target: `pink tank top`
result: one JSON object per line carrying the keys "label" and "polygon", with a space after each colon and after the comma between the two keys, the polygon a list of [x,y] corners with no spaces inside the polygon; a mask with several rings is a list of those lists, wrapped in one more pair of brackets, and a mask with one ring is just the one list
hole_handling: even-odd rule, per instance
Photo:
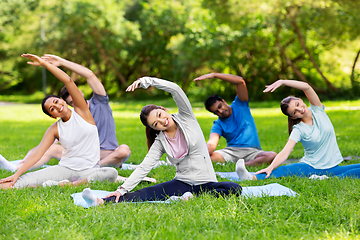
{"label": "pink tank top", "polygon": [[167,133],[165,131],[164,134],[165,136],[167,141],[169,144],[172,154],[174,158],[179,159],[187,155],[188,151],[187,142],[181,130],[180,132],[180,128],[177,128],[174,138],[169,137]]}

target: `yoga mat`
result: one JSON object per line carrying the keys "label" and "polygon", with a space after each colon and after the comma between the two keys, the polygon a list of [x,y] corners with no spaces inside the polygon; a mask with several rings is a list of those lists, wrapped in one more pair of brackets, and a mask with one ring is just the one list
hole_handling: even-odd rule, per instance
{"label": "yoga mat", "polygon": [[[82,192],[77,193],[71,194],[72,199],[73,198],[75,206],[76,205],[81,206],[85,208],[89,208],[90,207],[89,205],[82,196]],[[111,193],[113,193],[109,191],[97,190],[91,190],[94,195],[99,198],[103,198],[107,195]],[[171,203],[171,200],[169,199],[165,201],[155,201],[137,202],[125,202],[128,203]]]}
{"label": "yoga mat", "polygon": [[271,183],[273,184],[269,184],[261,186],[257,186],[243,187],[243,190],[241,195],[247,197],[254,197],[273,196],[288,196],[293,197],[298,195],[299,194],[289,188],[277,183]]}
{"label": "yoga mat", "polygon": [[[224,178],[235,181],[241,181],[237,173],[235,172],[216,172],[216,174],[223,178]],[[251,174],[255,174],[254,172],[250,172]]]}
{"label": "yoga mat", "polygon": [[[297,196],[298,194],[289,188],[277,183],[271,183],[273,184],[269,184],[262,186],[257,186],[245,187],[241,188],[243,189],[241,196],[248,197],[253,197],[276,196]],[[73,199],[75,205],[81,206],[85,208],[89,208],[90,207],[86,201],[82,198],[82,192],[78,193],[70,194]],[[111,193],[111,192],[107,191],[97,190],[92,190],[92,193],[99,198],[102,198]],[[169,203],[174,202],[169,199],[165,201],[158,201],[136,202],[130,202],[133,203]]]}

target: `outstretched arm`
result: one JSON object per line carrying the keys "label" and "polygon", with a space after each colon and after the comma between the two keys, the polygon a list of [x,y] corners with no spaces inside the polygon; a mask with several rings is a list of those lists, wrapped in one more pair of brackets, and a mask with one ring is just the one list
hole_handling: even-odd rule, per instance
{"label": "outstretched arm", "polygon": [[217,133],[211,133],[210,136],[209,141],[208,139],[207,145],[208,151],[210,155],[214,152],[216,148],[220,138],[220,135]]}
{"label": "outstretched arm", "polygon": [[311,86],[307,83],[301,81],[289,80],[279,80],[274,83],[265,87],[267,88],[262,92],[272,92],[274,91],[282,85],[298,89],[303,91],[311,104],[315,106],[323,107],[321,106],[323,106],[318,96]]}
{"label": "outstretched arm", "polygon": [[81,93],[74,82],[71,79],[66,73],[57,67],[35,55],[31,54],[23,54],[20,56],[28,58],[32,60],[27,63],[34,66],[42,66],[46,68],[48,70],[58,79],[65,84],[66,87],[73,100],[74,104],[74,108],[77,113],[85,120],[90,123],[95,125],[95,123],[87,105]]}
{"label": "outstretched arm", "polygon": [[273,170],[283,163],[288,157],[292,151],[296,144],[296,142],[290,139],[288,141],[280,153],[278,154],[277,155],[273,161],[268,167],[257,172],[254,174],[265,173],[267,174],[266,177],[269,177]]}
{"label": "outstretched arm", "polygon": [[48,54],[46,54],[40,58],[56,66],[62,66],[74,72],[84,78],[86,78],[87,82],[93,91],[95,93],[99,95],[105,96],[106,92],[104,87],[100,81],[93,72],[89,69],[83,66],[54,55]]}
{"label": "outstretched arm", "polygon": [[58,136],[57,127],[57,123],[54,123],[48,128],[43,137],[40,143],[36,148],[35,146],[34,151],[33,151],[25,157],[24,162],[14,175],[5,178],[0,180],[0,183],[10,183],[10,187],[12,187],[16,182],[20,176],[28,170],[39,161],[44,154]]}
{"label": "outstretched arm", "polygon": [[196,81],[208,79],[217,78],[230,83],[236,86],[236,90],[237,96],[241,101],[248,101],[248,93],[247,89],[246,84],[243,78],[239,76],[229,74],[217,73],[212,73],[204,75],[203,75],[193,80]]}

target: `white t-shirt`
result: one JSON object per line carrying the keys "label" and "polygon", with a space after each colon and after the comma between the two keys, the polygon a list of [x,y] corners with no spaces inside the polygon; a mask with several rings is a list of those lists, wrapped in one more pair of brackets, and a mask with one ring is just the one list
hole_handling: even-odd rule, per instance
{"label": "white t-shirt", "polygon": [[334,167],[343,161],[343,158],[337,144],[335,132],[332,123],[327,115],[324,110],[326,106],[320,107],[311,105],[309,109],[313,116],[313,125],[308,125],[302,122],[293,126],[293,130],[292,131],[289,138],[290,139],[296,142],[301,142],[304,148],[305,155],[300,160],[300,162],[304,162],[317,169],[326,169]]}

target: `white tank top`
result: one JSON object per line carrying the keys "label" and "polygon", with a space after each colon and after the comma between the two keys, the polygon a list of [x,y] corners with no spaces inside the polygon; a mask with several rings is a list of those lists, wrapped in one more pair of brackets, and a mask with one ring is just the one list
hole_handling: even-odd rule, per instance
{"label": "white tank top", "polygon": [[63,155],[59,163],[59,165],[75,170],[83,170],[87,169],[92,168],[97,165],[100,159],[100,147],[98,134],[97,127],[87,122],[79,115],[74,111],[76,110],[71,109],[72,113],[70,119],[65,122],[61,119],[58,120],[57,125],[59,136],[59,141],[63,148]]}

